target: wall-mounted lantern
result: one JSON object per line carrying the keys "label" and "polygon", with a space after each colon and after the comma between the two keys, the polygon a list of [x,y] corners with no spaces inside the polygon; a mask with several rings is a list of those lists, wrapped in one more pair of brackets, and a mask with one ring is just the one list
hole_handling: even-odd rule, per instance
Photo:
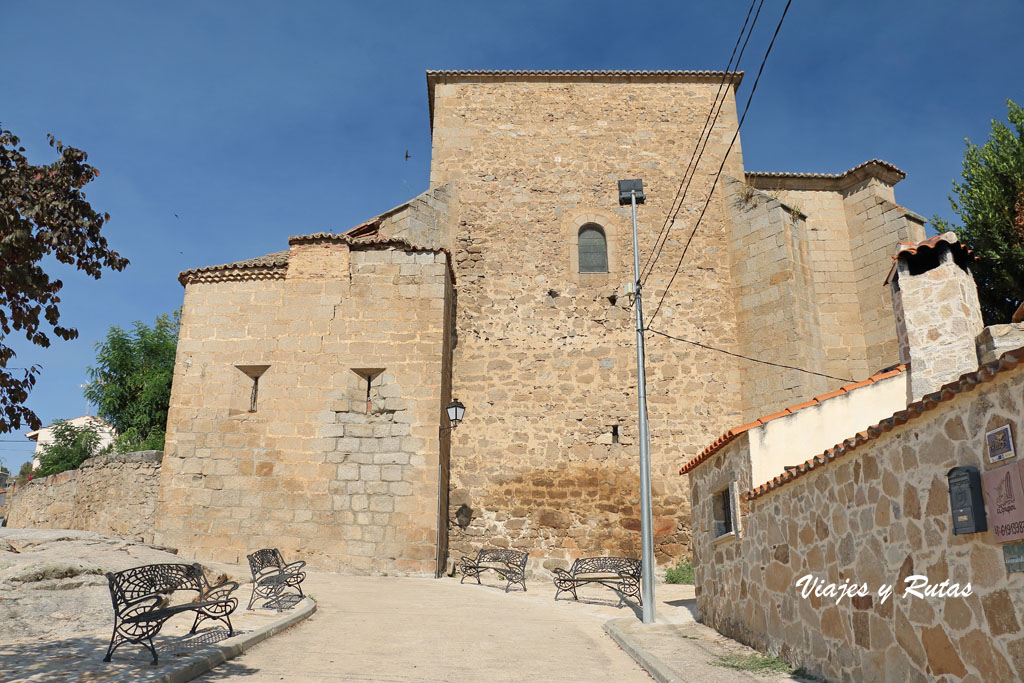
{"label": "wall-mounted lantern", "polygon": [[970,534],[987,531],[987,520],[983,497],[981,477],[978,468],[970,466],[954,467],[947,473],[947,477],[954,535]]}
{"label": "wall-mounted lantern", "polygon": [[447,415],[449,422],[449,426],[440,428],[442,431],[455,429],[463,419],[466,408],[456,397],[446,408]]}

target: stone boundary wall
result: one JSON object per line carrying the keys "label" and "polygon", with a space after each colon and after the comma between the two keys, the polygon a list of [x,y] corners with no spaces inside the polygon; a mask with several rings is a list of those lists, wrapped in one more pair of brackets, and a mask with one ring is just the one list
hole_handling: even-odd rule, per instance
{"label": "stone boundary wall", "polygon": [[87,460],[77,469],[29,481],[8,489],[7,512],[7,526],[21,528],[45,528],[93,531],[146,542],[153,542],[155,515],[163,452],[150,450],[130,453],[101,455]]}
{"label": "stone boundary wall", "polygon": [[[968,394],[955,395],[909,421],[862,444],[849,453],[749,502],[743,493],[765,482],[750,480],[749,441],[739,438],[690,473],[698,611],[700,621],[731,637],[777,655],[827,680],[860,681],[896,680],[905,681],[948,680],[999,681],[1024,680],[1024,603],[1018,599],[1024,589],[1024,573],[1006,571],[1002,547],[993,540],[992,501],[988,501],[989,532],[953,536],[946,473],[954,466],[974,466],[984,471],[1007,463],[988,463],[985,432],[1009,424],[1020,455],[1024,410],[1024,372],[1020,367],[984,381]],[[870,594],[850,600],[801,595],[795,582],[809,574],[828,583],[867,584]],[[924,575],[934,587],[944,581],[973,587],[970,597],[928,598],[903,597],[906,576]],[[738,506],[738,533],[715,537],[714,497],[732,482]],[[882,583],[896,586],[893,596],[882,603],[877,592]]]}

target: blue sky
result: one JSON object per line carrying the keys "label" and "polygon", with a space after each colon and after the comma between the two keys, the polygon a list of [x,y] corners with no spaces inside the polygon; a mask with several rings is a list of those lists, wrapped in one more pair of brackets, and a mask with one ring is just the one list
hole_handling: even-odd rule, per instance
{"label": "blue sky", "polygon": [[[103,175],[86,189],[94,207],[113,216],[105,231],[112,246],[132,261],[127,270],[95,280],[64,271],[63,324],[78,327],[81,337],[40,350],[11,337],[19,366],[36,362],[44,368],[29,403],[45,423],[85,413],[81,389],[97,343],[112,325],[128,326],[180,307],[183,291],[175,275],[188,268],[243,259],[286,248],[287,236],[324,230],[339,232],[403,201],[427,188],[430,144],[425,69],[724,69],[749,4],[745,2],[294,2],[47,2],[8,0],[4,4],[4,67],[0,72],[0,124],[20,137],[34,163],[52,160],[45,133],[85,150]],[[895,189],[898,202],[926,216],[952,217],[946,197],[960,172],[965,137],[983,143],[993,118],[1006,119],[1006,97],[1024,103],[1020,26],[1024,25],[1024,4],[1017,1],[836,3],[798,0],[791,6],[741,134],[746,170],[841,172],[875,156],[887,160],[909,174]],[[742,103],[785,2],[768,0],[741,68],[749,73],[738,94]],[[30,455],[33,446],[18,434],[0,435],[0,458],[14,470]]]}

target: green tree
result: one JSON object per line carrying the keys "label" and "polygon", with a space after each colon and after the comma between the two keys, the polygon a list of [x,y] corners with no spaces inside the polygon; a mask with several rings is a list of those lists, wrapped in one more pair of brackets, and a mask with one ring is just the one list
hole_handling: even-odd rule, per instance
{"label": "green tree", "polygon": [[104,267],[121,271],[129,261],[109,249],[100,229],[110,216],[97,213],[87,201],[82,188],[100,173],[86,162],[87,155],[79,149],[65,146],[51,135],[48,140],[59,156],[56,162],[39,166],[29,163],[17,137],[0,127],[0,433],[10,432],[25,424],[36,430],[42,425],[35,413],[24,405],[40,371],[38,364],[23,368],[10,367],[16,353],[2,341],[14,330],[24,334],[31,343],[46,348],[51,343],[43,322],[61,339],[69,340],[78,337],[77,329],[61,326],[59,306],[63,282],[51,278],[40,263],[48,256],[98,279]]}
{"label": "green tree", "polygon": [[90,381],[84,392],[86,398],[96,406],[98,415],[114,426],[118,433],[116,449],[120,452],[163,448],[180,317],[180,310],[171,314],[158,316],[152,328],[137,320],[129,332],[115,325],[109,330],[105,340],[96,345],[97,355],[96,365],[87,369]]}
{"label": "green tree", "polygon": [[29,460],[22,464],[17,475],[17,483],[25,483],[33,474],[33,461]]}
{"label": "green tree", "polygon": [[40,465],[37,476],[47,476],[69,470],[76,469],[87,459],[100,453],[100,437],[96,429],[91,425],[76,426],[66,421],[60,420],[52,425],[53,442],[44,446],[40,456]]}
{"label": "green tree", "polygon": [[985,324],[1002,324],[1010,322],[1011,316],[1024,299],[1024,109],[1007,99],[1009,127],[999,120],[992,120],[992,130],[987,142],[979,147],[966,140],[967,149],[963,161],[962,183],[953,182],[954,195],[949,197],[951,205],[962,221],[962,226],[951,225],[934,216],[932,222],[939,232],[954,231],[960,240],[974,251],[976,259],[971,268],[977,284]]}

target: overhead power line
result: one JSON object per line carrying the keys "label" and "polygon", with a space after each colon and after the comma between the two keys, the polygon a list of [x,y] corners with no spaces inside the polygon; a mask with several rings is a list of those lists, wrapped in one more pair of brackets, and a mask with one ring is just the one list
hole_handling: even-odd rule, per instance
{"label": "overhead power line", "polygon": [[855,381],[854,379],[838,377],[794,366],[756,358],[733,352],[699,342],[673,336],[647,326],[646,331],[680,342],[743,359],[753,362],[796,371],[841,381],[847,383],[851,383]]}
{"label": "overhead power line", "polygon": [[[750,7],[727,64],[713,102],[697,140],[689,161],[663,223],[656,238],[655,243],[641,271],[641,284],[645,284],[653,269],[667,240],[672,224],[685,202],[686,195],[711,136],[727,97],[727,90],[723,96],[724,85],[728,81],[730,73],[738,68],[747,44],[757,22],[764,0],[760,4],[748,31],[747,28],[754,6],[759,0],[752,0]],[[736,54],[742,40],[743,45],[737,58]]]}
{"label": "overhead power line", "polygon": [[735,132],[723,157],[719,168],[716,174],[701,212],[684,246],[683,252],[654,312],[649,319],[648,324],[656,318],[662,307],[666,297],[682,265],[684,258],[706,212],[727,160],[737,138],[741,128],[750,109],[750,105],[758,84],[768,57],[773,47],[792,1],[788,0],[761,63],[756,77]]}

